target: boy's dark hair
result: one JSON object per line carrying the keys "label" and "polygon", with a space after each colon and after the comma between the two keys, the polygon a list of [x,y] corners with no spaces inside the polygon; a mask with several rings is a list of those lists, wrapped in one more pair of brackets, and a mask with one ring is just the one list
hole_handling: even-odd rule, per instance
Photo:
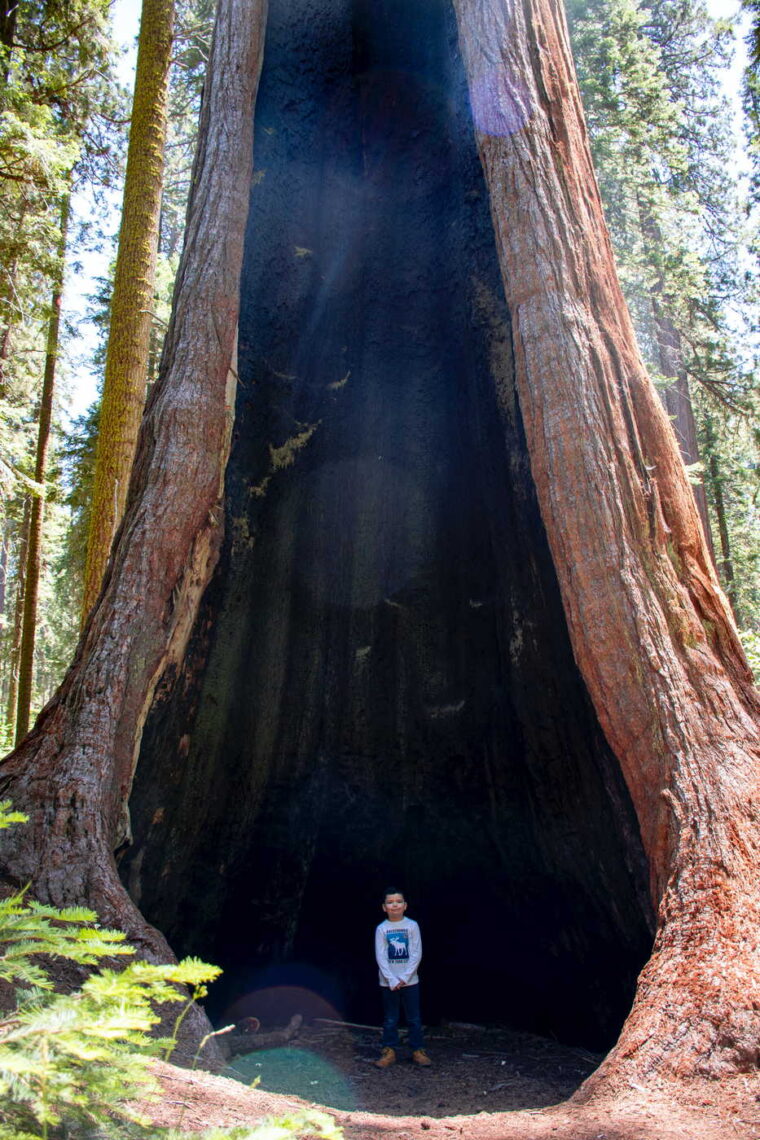
{"label": "boy's dark hair", "polygon": [[389,895],[399,894],[406,901],[405,895],[403,891],[397,887],[393,886],[389,886],[384,890],[383,895],[383,901],[384,903]]}

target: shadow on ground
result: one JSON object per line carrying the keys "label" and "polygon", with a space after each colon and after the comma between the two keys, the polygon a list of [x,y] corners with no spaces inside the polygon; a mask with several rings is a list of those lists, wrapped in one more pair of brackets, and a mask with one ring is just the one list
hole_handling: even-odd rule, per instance
{"label": "shadow on ground", "polygon": [[428,1049],[434,1065],[424,1070],[412,1064],[407,1049],[400,1050],[398,1063],[386,1070],[377,1070],[372,1063],[379,1053],[379,1031],[313,1022],[285,1046],[237,1056],[224,1074],[247,1084],[258,1079],[261,1090],[295,1096],[333,1108],[397,1116],[416,1115],[438,1117],[545,1107],[567,1099],[600,1063],[602,1057],[532,1035],[501,1028],[469,1027],[453,1024],[428,1032]]}

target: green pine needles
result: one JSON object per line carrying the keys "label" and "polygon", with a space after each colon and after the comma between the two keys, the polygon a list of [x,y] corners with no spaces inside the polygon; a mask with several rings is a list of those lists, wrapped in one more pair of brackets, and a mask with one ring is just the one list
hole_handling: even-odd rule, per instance
{"label": "green pine needles", "polygon": [[[193,958],[162,966],[133,960],[120,969],[102,968],[90,974],[79,990],[69,994],[56,993],[44,960],[50,957],[91,968],[106,959],[134,954],[121,932],[99,929],[95,913],[84,908],[57,909],[26,899],[23,890],[0,901],[0,989],[14,995],[11,1012],[0,1014],[0,1140],[133,1137],[180,1140],[184,1133],[155,1128],[135,1110],[136,1102],[159,1098],[160,1090],[148,1068],[152,1057],[170,1058],[182,1019],[193,1001],[206,995],[206,985],[220,974],[220,969]],[[304,1135],[337,1140],[342,1134],[327,1114],[311,1112],[259,1125],[204,1133],[205,1140],[285,1140]],[[157,1039],[149,1035],[160,1019],[154,1006],[168,1002],[182,1003],[171,1038]],[[5,801],[0,802],[0,830],[26,820]]]}

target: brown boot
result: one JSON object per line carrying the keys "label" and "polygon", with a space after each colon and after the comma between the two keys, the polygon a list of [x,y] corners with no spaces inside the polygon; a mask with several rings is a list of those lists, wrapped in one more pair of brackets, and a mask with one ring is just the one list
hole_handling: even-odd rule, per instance
{"label": "brown boot", "polygon": [[394,1064],[396,1060],[396,1054],[394,1049],[389,1047],[383,1047],[380,1058],[374,1062],[374,1065],[379,1068],[384,1069]]}
{"label": "brown boot", "polygon": [[433,1063],[424,1049],[416,1049],[412,1055],[412,1061],[416,1064],[422,1066],[429,1066]]}

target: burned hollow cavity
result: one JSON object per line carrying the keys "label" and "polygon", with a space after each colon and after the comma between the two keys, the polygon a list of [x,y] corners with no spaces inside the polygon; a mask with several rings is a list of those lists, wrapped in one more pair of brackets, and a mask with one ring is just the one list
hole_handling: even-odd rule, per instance
{"label": "burned hollow cavity", "polygon": [[215,1012],[255,1011],[257,989],[289,985],[316,992],[353,1020],[377,1019],[371,937],[385,883],[402,884],[423,927],[426,1017],[503,1021],[600,1048],[614,1040],[651,941],[645,862],[628,797],[573,661],[551,558],[538,512],[514,388],[511,332],[449,0],[271,0],[255,128],[255,164],[241,293],[238,402],[226,488],[226,538],[218,570],[206,593],[182,670],[162,684],[146,726],[130,807],[134,841],[122,861],[123,876],[147,918],[161,928],[179,953],[198,953],[226,968]]}

